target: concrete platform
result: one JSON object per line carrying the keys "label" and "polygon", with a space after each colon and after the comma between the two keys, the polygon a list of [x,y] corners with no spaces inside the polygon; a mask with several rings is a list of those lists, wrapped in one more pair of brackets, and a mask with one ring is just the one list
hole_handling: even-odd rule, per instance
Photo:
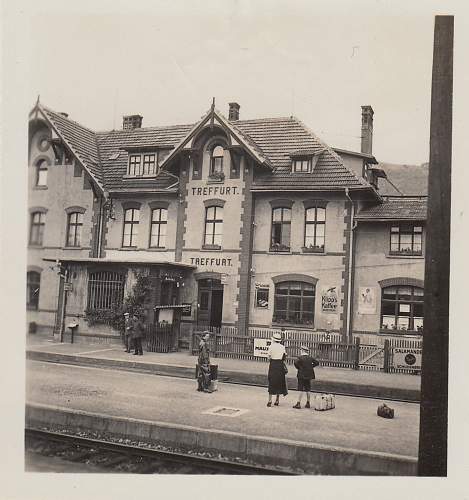
{"label": "concrete platform", "polygon": [[[220,383],[218,391],[212,394],[197,393],[194,380],[104,369],[27,361],[27,406],[26,419],[28,424],[60,427],[72,431],[91,431],[174,447],[182,450],[211,451],[231,459],[240,459],[256,463],[289,468],[309,474],[414,475],[416,470],[418,443],[419,405],[410,403],[393,403],[396,413],[395,420],[386,420],[376,416],[376,408],[380,400],[338,396],[336,409],[326,412],[303,409],[295,411],[292,406],[296,399],[296,392],[281,400],[280,407],[265,407],[267,396],[265,388]],[[222,408],[240,410],[235,412],[218,411]]]}
{"label": "concrete platform", "polygon": [[[58,363],[106,368],[187,378],[194,378],[196,357],[186,352],[170,353],[153,353],[145,352],[143,356],[136,356],[124,352],[123,347],[106,345],[56,344],[46,337],[28,337],[27,354],[28,359]],[[418,402],[420,398],[420,376],[401,374],[391,374],[378,372],[324,367],[315,368],[316,376],[314,387],[317,392],[363,396],[375,398]],[[267,387],[267,363],[234,359],[212,358],[212,364],[219,364],[218,381]],[[296,370],[292,366],[287,377],[288,387],[296,388]]]}

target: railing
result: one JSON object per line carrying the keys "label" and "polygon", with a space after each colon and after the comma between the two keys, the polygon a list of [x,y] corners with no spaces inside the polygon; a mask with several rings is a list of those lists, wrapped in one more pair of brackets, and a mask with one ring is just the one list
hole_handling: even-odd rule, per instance
{"label": "railing", "polygon": [[157,324],[148,324],[146,327],[146,340],[147,350],[150,352],[166,353],[172,351],[174,346],[173,325],[162,323]]}
{"label": "railing", "polygon": [[[408,349],[417,355],[421,355],[421,344],[415,341],[410,341],[403,339],[385,340],[383,345],[361,344],[360,339],[356,338],[354,343],[345,343],[340,341],[340,335],[317,332],[290,332],[283,332],[283,341],[287,354],[287,363],[291,364],[300,354],[300,346],[305,345],[310,349],[311,355],[319,361],[320,365],[330,367],[349,368],[357,370],[382,371],[389,373],[397,373],[418,374],[420,370],[419,366],[395,367],[395,355],[398,349]],[[267,329],[249,329],[250,336],[236,335],[237,331],[235,327],[224,327],[220,329],[213,329],[208,342],[212,357],[266,362],[267,358],[254,355],[254,339],[270,339],[274,331]],[[194,330],[192,342],[192,354],[196,355],[198,351],[198,346],[203,332]]]}

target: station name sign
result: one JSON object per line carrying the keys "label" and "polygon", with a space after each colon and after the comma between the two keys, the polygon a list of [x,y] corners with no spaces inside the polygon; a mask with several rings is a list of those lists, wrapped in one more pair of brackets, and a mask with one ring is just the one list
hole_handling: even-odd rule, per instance
{"label": "station name sign", "polygon": [[204,187],[192,187],[192,195],[197,196],[205,196],[226,195],[236,195],[240,194],[239,186],[206,186]]}
{"label": "station name sign", "polygon": [[206,257],[190,257],[191,264],[197,266],[214,266],[231,267],[233,266],[232,262],[232,258],[228,258]]}

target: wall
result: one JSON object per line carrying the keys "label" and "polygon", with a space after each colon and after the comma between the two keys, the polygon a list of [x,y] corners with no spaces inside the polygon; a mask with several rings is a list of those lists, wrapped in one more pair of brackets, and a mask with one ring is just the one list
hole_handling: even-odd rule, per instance
{"label": "wall", "polygon": [[[54,263],[44,261],[43,258],[50,258],[54,259],[65,256],[88,257],[89,253],[91,236],[93,204],[93,193],[86,175],[78,165],[55,164],[55,157],[51,146],[45,147],[40,144],[40,139],[44,137],[50,137],[50,132],[45,124],[33,131],[30,141],[30,164],[28,168],[28,242],[31,217],[31,213],[38,208],[46,210],[43,242],[42,246],[28,245],[28,270],[42,270],[39,300],[39,307],[37,311],[28,311],[27,320],[49,328],[53,326],[58,297],[58,280],[57,268],[51,269]],[[80,248],[66,248],[67,214],[66,209],[73,206],[77,206],[84,209]],[[47,177],[47,186],[36,186],[36,162],[42,158],[47,159],[49,163]]]}
{"label": "wall", "polygon": [[[253,257],[253,266],[254,272],[251,283],[251,306],[250,321],[251,325],[271,326],[274,307],[274,285],[272,278],[280,275],[292,273],[303,274],[316,279],[315,322],[314,327],[318,329],[339,329],[342,325],[341,317],[343,296],[342,292],[345,249],[346,225],[346,212],[344,200],[338,195],[330,194],[326,195],[310,193],[301,195],[257,195],[255,207],[255,227]],[[304,226],[305,208],[303,202],[314,198],[328,201],[326,208],[325,253],[321,254],[304,253],[302,249],[304,242]],[[272,208],[270,201],[279,198],[293,200],[291,231],[291,252],[285,254],[273,253],[269,251],[271,236],[271,220]],[[338,293],[339,304],[336,313],[330,313],[322,312],[321,299],[321,291],[335,286]],[[256,283],[268,285],[269,289],[269,304],[267,309],[255,308],[255,291]]]}
{"label": "wall", "polygon": [[[390,223],[382,223],[360,222],[355,230],[356,243],[355,250],[355,270],[353,302],[353,331],[360,331],[375,332],[379,331],[381,324],[381,288],[378,282],[384,279],[401,277],[406,278],[414,278],[424,281],[425,229],[424,227],[422,256],[405,257],[389,255],[390,239]],[[359,293],[361,287],[374,288],[376,295],[376,309],[374,314],[359,314]]]}

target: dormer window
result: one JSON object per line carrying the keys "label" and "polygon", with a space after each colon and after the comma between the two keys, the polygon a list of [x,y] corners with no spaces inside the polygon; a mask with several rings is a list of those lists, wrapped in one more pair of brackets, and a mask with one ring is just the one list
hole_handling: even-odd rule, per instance
{"label": "dormer window", "polygon": [[307,159],[303,158],[304,159],[294,159],[293,162],[293,172],[311,172],[311,163],[312,165],[311,159]]}
{"label": "dormer window", "polygon": [[156,175],[158,166],[158,157],[157,153],[145,153],[143,154],[133,154],[129,155],[128,171],[127,174],[133,177],[152,176]]}

